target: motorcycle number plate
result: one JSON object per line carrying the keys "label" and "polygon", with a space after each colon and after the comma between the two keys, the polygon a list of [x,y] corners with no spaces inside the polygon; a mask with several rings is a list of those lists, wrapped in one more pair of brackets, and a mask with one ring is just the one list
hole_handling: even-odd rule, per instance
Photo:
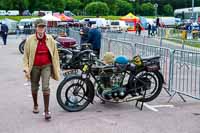
{"label": "motorcycle number plate", "polygon": [[148,66],[147,69],[149,71],[155,71],[160,69],[159,66],[155,65],[151,65],[153,66]]}

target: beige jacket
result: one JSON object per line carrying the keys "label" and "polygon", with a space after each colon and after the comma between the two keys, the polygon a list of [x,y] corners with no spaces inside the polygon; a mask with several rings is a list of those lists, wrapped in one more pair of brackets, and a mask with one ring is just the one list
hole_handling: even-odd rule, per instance
{"label": "beige jacket", "polygon": [[[31,35],[27,38],[24,48],[24,52],[23,65],[25,71],[27,71],[29,76],[30,76],[30,73],[32,69],[35,57],[35,54],[38,42],[35,34]],[[51,35],[47,35],[46,40],[46,44],[49,50],[51,56],[53,69],[52,74],[52,78],[56,80],[59,80],[60,76],[60,70],[59,57],[56,44],[54,39],[53,39]]]}

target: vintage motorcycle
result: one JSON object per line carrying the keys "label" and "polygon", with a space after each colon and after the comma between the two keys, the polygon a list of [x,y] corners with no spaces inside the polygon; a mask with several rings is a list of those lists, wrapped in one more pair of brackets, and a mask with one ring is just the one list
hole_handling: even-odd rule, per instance
{"label": "vintage motorcycle", "polygon": [[58,44],[57,43],[59,56],[60,62],[60,67],[62,71],[64,76],[68,76],[73,74],[77,74],[79,69],[81,65],[89,60],[90,53],[94,53],[93,52],[89,47],[90,47],[90,44],[85,44],[81,47],[78,45],[72,45],[74,46],[70,48],[66,48],[62,46],[64,45]]}
{"label": "vintage motorcycle", "polygon": [[140,56],[135,56],[133,60],[129,61],[126,57],[122,56],[116,57],[114,65],[96,65],[96,56],[91,52],[86,53],[89,55],[86,61],[78,66],[82,72],[80,75],[76,75],[65,77],[59,85],[57,89],[57,100],[60,106],[65,110],[71,112],[75,112],[80,111],[87,107],[91,102],[92,104],[95,95],[103,101],[106,102],[118,103],[127,102],[135,100],[143,102],[149,102],[153,100],[160,94],[164,80],[162,75],[159,70],[160,70],[160,64],[159,57],[140,58]]}
{"label": "vintage motorcycle", "polygon": [[[55,40],[57,44],[58,45],[62,45],[63,48],[74,48],[76,44],[76,40],[72,38],[68,37],[55,36],[55,34],[53,37]],[[24,52],[24,47],[26,40],[27,39],[23,39],[20,43],[18,48],[21,54],[25,53]]]}

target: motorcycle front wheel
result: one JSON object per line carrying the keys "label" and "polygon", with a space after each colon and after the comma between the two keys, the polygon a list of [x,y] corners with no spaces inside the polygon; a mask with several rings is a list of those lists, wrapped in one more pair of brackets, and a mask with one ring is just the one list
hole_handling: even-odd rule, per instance
{"label": "motorcycle front wheel", "polygon": [[21,54],[24,54],[24,47],[26,40],[23,40],[19,45],[19,47],[18,48]]}
{"label": "motorcycle front wheel", "polygon": [[57,92],[57,100],[60,106],[65,110],[71,112],[77,112],[82,110],[86,108],[89,104],[90,103],[93,96],[89,92],[89,87],[86,81],[84,80],[79,76],[71,76],[73,77],[66,78],[62,81],[58,87]]}

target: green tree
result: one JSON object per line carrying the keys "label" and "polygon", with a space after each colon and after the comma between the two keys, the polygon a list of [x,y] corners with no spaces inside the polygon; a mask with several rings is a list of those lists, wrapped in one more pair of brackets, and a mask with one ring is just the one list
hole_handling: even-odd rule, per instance
{"label": "green tree", "polygon": [[173,7],[169,4],[165,5],[164,5],[163,9],[164,15],[169,16],[173,16]]}
{"label": "green tree", "polygon": [[132,4],[127,2],[128,1],[122,0],[116,0],[117,10],[116,8],[117,12],[117,15],[126,15],[128,13],[133,11],[133,7]]}
{"label": "green tree", "polygon": [[53,2],[54,10],[54,11],[63,12],[64,12],[65,6],[65,0],[56,0],[54,4]]}
{"label": "green tree", "polygon": [[65,0],[65,9],[68,10],[72,11],[76,9],[81,9],[78,7],[80,7],[82,3],[81,2],[80,0]]}
{"label": "green tree", "polygon": [[98,16],[108,15],[109,11],[109,9],[106,3],[102,2],[92,2],[88,4],[87,4],[85,8],[87,15],[91,15]]}
{"label": "green tree", "polygon": [[143,3],[141,7],[141,15],[146,16],[153,16],[155,12],[155,9],[153,4],[149,2],[147,3]]}
{"label": "green tree", "polygon": [[116,6],[117,1],[115,0],[100,0],[103,2],[107,3],[108,6],[110,10],[109,14],[112,15],[117,15],[117,9],[116,11],[117,7],[117,4]]}

